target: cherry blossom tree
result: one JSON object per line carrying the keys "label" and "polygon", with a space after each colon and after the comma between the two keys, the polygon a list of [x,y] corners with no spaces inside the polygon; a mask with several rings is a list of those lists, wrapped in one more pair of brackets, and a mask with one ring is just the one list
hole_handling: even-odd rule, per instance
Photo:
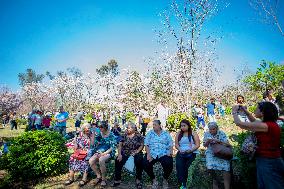
{"label": "cherry blossom tree", "polygon": [[17,93],[12,92],[8,87],[4,86],[0,86],[0,112],[1,114],[5,113],[7,114],[12,112],[18,110],[19,107],[22,103],[22,99],[21,99],[19,94]]}

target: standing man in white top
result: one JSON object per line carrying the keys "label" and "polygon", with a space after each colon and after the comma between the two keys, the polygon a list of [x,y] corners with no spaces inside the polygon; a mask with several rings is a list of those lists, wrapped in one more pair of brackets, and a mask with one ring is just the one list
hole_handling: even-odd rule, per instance
{"label": "standing man in white top", "polygon": [[161,101],[160,105],[159,103],[157,107],[158,120],[160,120],[162,128],[165,129],[166,127],[166,122],[169,115],[169,110],[166,106],[164,101]]}

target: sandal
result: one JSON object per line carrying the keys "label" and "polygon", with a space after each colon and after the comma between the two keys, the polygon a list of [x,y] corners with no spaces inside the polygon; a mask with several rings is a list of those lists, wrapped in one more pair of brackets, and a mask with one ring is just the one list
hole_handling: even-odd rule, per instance
{"label": "sandal", "polygon": [[84,186],[87,182],[88,181],[82,180],[79,182],[79,186],[81,187]]}
{"label": "sandal", "polygon": [[96,178],[94,182],[94,186],[95,185],[99,184],[102,180],[101,178]]}
{"label": "sandal", "polygon": [[107,184],[105,180],[101,180],[101,184],[99,184],[103,187],[107,186]]}
{"label": "sandal", "polygon": [[138,189],[142,189],[142,183],[136,183],[136,188]]}
{"label": "sandal", "polygon": [[68,185],[72,184],[74,181],[75,180],[68,179],[64,184],[67,186]]}

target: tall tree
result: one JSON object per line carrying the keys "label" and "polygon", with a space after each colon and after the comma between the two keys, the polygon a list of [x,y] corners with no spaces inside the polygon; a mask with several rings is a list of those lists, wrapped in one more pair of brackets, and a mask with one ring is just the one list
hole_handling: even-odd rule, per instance
{"label": "tall tree", "polygon": [[101,76],[102,77],[107,76],[109,73],[109,67],[107,65],[103,65],[98,69],[96,69],[97,74]]}
{"label": "tall tree", "polygon": [[284,79],[284,65],[277,64],[274,62],[270,62],[263,60],[260,65],[260,66],[254,74],[247,76],[244,80],[245,83],[249,84],[250,88],[254,91],[257,92],[261,92],[261,93],[268,89],[273,89],[276,93],[280,92],[281,88],[281,83]]}
{"label": "tall tree", "polygon": [[118,64],[116,60],[112,59],[108,62],[109,71],[111,75],[112,74],[114,77],[118,75],[119,71],[118,68]]}
{"label": "tall tree", "polygon": [[0,115],[4,113],[9,113],[18,109],[22,102],[22,99],[21,99],[19,94],[15,93],[14,93],[8,88],[4,86],[0,86]]}
{"label": "tall tree", "polygon": [[[215,58],[214,47],[211,46],[216,44],[216,39],[211,35],[208,37],[202,35],[204,28],[204,23],[212,17],[218,10],[218,0],[180,0],[182,1],[173,0],[169,8],[162,13],[162,23],[164,27],[158,31],[158,41],[162,46],[162,56],[164,56],[163,63],[166,59],[170,60],[171,73],[175,73],[175,77],[180,79],[174,81],[178,83],[177,87],[182,86],[182,90],[180,90],[179,96],[182,98],[178,100],[182,102],[181,106],[186,107],[185,110],[191,106],[191,102],[194,96],[193,93],[193,85],[205,75],[202,70],[205,66],[212,68]],[[213,74],[206,69],[208,77],[210,73],[209,79],[214,80]],[[169,49],[174,49],[173,52],[169,52]],[[211,90],[207,86],[207,91]]]}
{"label": "tall tree", "polygon": [[270,24],[274,25],[283,37],[284,37],[284,35],[283,26],[282,26],[280,21],[278,20],[284,19],[284,18],[278,18],[281,16],[280,12],[284,10],[280,10],[280,3],[282,3],[282,7],[284,7],[284,3],[283,0],[282,1],[276,0],[250,0],[250,4],[258,13],[258,17],[261,18],[264,23]]}
{"label": "tall tree", "polygon": [[22,87],[26,85],[27,84],[35,83],[39,83],[42,82],[43,78],[45,77],[44,74],[37,74],[34,70],[29,68],[30,69],[27,69],[25,73],[19,73],[18,76],[20,86],[22,86]]}

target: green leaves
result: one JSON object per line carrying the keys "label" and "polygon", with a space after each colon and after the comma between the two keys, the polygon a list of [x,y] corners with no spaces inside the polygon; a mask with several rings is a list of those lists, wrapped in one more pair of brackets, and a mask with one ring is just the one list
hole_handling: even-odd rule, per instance
{"label": "green leaves", "polygon": [[281,85],[281,81],[284,80],[284,65],[280,65],[275,63],[276,62],[268,62],[264,60],[260,63],[260,67],[257,70],[255,74],[247,76],[244,80],[245,83],[249,84],[250,88],[255,91],[258,92],[263,92],[267,89],[272,89],[278,93],[281,88],[280,85]]}
{"label": "green leaves", "polygon": [[184,119],[186,119],[190,121],[192,129],[194,129],[196,124],[196,120],[192,118],[191,118],[184,113],[175,113],[177,114],[172,114],[168,116],[167,121],[167,129],[172,132],[172,131],[174,132],[180,129],[179,126],[180,128],[180,122]]}
{"label": "green leaves", "polygon": [[12,140],[11,144],[9,148],[9,153],[0,161],[6,163],[4,168],[9,171],[9,172],[13,178],[24,180],[32,179],[44,176],[51,176],[60,173],[64,172],[67,168],[68,153],[65,145],[65,141],[61,135],[56,132],[44,131],[35,131],[31,132],[25,132],[20,136]]}

